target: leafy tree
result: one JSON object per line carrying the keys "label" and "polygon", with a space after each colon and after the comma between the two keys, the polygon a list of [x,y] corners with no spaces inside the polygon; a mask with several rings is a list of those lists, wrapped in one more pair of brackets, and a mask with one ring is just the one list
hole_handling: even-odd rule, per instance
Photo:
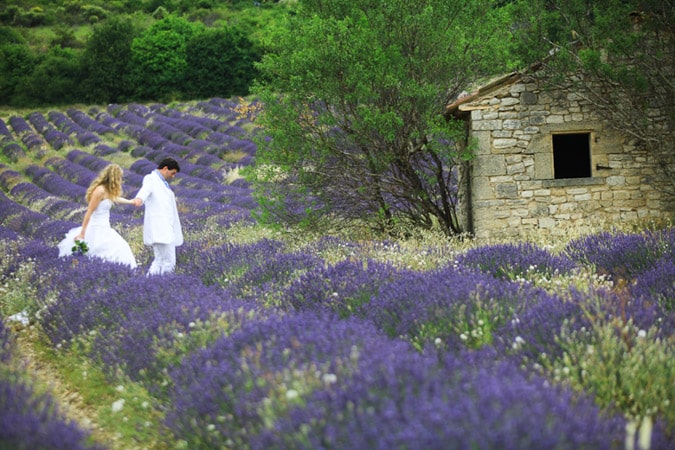
{"label": "leafy tree", "polygon": [[675,108],[674,57],[675,7],[672,1],[654,0],[605,0],[601,1],[579,0],[537,0],[524,2],[517,9],[519,17],[517,32],[520,52],[530,57],[550,54],[543,67],[551,76],[551,82],[555,84],[575,83],[587,93],[587,98],[611,126],[633,136],[635,145],[644,146],[671,183],[665,195],[675,200],[675,153],[673,149],[673,131],[675,127]]}
{"label": "leafy tree", "polygon": [[190,96],[197,98],[218,97],[229,97],[235,95],[246,95],[256,72],[254,62],[259,59],[251,41],[236,28],[207,29],[194,35],[188,42],[186,49],[186,88]]}
{"label": "leafy tree", "polygon": [[80,67],[76,52],[71,49],[63,49],[59,47],[52,47],[45,57],[41,58],[30,75],[22,79],[20,84],[17,88],[17,104],[28,106],[34,106],[42,104],[57,105],[73,104],[80,99]]}
{"label": "leafy tree", "polygon": [[258,170],[249,175],[256,185],[264,217],[307,220],[310,214],[332,214],[335,218],[366,219],[377,229],[385,229],[398,220],[409,221],[418,226],[430,227],[439,224],[448,235],[461,232],[456,213],[457,199],[456,164],[470,155],[459,124],[446,122],[441,118],[445,105],[470,82],[481,76],[503,70],[507,40],[506,9],[492,8],[492,2],[481,0],[454,2],[443,0],[391,0],[387,1],[307,0],[298,3],[297,11],[270,41],[268,51],[259,66],[262,74],[256,91],[265,105],[259,119],[270,139],[259,141],[257,157]]}
{"label": "leafy tree", "polygon": [[17,88],[21,85],[23,79],[32,73],[35,63],[36,58],[30,50],[28,46],[19,44],[11,43],[13,44],[0,44],[0,104],[14,104],[18,90]]}
{"label": "leafy tree", "polygon": [[163,100],[182,93],[187,67],[187,43],[191,38],[199,25],[192,24],[183,18],[168,16],[154,24],[132,42],[132,81],[136,91],[136,96],[141,99]]}
{"label": "leafy tree", "polygon": [[16,30],[10,27],[4,26],[0,26],[0,45],[5,44],[26,44],[26,39]]}
{"label": "leafy tree", "polygon": [[113,18],[94,28],[93,33],[87,41],[85,49],[81,59],[83,78],[83,94],[86,101],[96,103],[114,103],[121,102],[129,98],[131,91],[129,76],[131,69],[132,42],[136,33],[131,21],[118,18]]}

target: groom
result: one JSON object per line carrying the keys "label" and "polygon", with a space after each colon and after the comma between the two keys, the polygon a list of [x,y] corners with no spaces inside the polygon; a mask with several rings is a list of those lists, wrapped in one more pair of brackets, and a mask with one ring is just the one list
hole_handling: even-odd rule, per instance
{"label": "groom", "polygon": [[183,244],[183,236],[174,193],[169,186],[168,182],[181,170],[177,162],[172,158],[165,158],[158,165],[157,169],[146,175],[143,180],[142,186],[133,202],[138,207],[145,205],[143,238],[145,244],[153,247],[154,259],[148,271],[148,275],[160,274],[173,272],[176,264],[176,254],[175,247]]}

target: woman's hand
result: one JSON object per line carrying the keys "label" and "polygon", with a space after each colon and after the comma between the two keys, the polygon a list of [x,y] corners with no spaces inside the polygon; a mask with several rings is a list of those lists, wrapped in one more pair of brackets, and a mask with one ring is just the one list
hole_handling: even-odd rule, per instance
{"label": "woman's hand", "polygon": [[139,208],[142,204],[142,200],[138,198],[131,199],[127,199],[123,197],[116,197],[116,198],[112,200],[116,203],[129,205],[133,205]]}

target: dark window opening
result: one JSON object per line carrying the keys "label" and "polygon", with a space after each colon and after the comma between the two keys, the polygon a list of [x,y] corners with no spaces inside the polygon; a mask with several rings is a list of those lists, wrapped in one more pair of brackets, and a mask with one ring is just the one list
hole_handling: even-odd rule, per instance
{"label": "dark window opening", "polygon": [[559,134],[553,135],[554,179],[573,178],[583,178],[591,176],[590,133],[571,133],[569,134]]}

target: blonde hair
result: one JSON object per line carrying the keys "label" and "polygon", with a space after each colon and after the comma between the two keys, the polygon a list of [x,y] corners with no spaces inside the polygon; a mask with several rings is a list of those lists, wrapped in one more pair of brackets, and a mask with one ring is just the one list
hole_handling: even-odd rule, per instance
{"label": "blonde hair", "polygon": [[91,183],[87,190],[85,197],[87,203],[90,199],[93,191],[99,186],[103,186],[107,193],[108,198],[113,199],[122,195],[122,178],[123,172],[121,167],[116,164],[110,164],[103,169]]}

